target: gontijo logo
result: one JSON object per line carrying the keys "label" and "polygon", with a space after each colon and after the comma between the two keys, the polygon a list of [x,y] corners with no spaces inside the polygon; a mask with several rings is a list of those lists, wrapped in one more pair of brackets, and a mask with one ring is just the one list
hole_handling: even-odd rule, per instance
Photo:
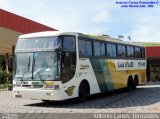
{"label": "gontijo logo", "polygon": [[69,97],[70,96],[73,94],[73,89],[74,91],[75,86],[70,86],[72,87],[68,87],[66,91],[65,89],[65,91]]}

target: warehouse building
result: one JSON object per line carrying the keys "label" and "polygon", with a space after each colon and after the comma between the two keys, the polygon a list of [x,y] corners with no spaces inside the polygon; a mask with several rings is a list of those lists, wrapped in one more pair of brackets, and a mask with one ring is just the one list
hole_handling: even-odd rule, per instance
{"label": "warehouse building", "polygon": [[160,81],[160,44],[156,43],[151,43],[148,45],[146,45],[146,49],[147,63],[147,81]]}

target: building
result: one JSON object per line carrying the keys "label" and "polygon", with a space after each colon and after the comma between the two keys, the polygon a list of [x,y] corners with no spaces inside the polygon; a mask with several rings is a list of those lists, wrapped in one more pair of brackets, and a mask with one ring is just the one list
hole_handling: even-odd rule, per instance
{"label": "building", "polygon": [[18,37],[19,35],[29,33],[45,31],[56,31],[56,29],[52,28],[36,22],[20,16],[9,12],[2,9],[0,9],[0,55],[5,55],[6,65],[6,69],[8,72],[8,60],[10,55],[14,56],[14,51]]}
{"label": "building", "polygon": [[159,80],[160,82],[160,43],[144,43],[146,48],[147,64],[147,81],[154,81]]}

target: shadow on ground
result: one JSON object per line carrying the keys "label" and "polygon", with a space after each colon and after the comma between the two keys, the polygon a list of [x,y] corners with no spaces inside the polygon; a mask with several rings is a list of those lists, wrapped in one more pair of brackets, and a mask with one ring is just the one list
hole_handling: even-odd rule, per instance
{"label": "shadow on ground", "polygon": [[24,105],[25,106],[37,107],[56,108],[64,108],[81,109],[85,109],[91,108],[89,109],[96,108],[102,109],[105,108],[121,108],[130,107],[145,106],[154,104],[160,102],[160,86],[156,86],[152,85],[151,87],[144,86],[140,86],[135,90],[131,92],[127,92],[123,90],[119,90],[110,92],[108,92],[101,94],[91,95],[88,100],[84,102],[78,103],[76,99],[69,100],[65,101],[47,102],[43,102],[30,104]]}

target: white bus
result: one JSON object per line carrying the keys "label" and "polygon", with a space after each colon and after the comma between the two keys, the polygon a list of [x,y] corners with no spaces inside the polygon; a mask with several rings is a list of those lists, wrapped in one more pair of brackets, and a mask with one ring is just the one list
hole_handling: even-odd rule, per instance
{"label": "white bus", "polygon": [[145,83],[146,79],[146,68],[145,49],[143,46],[132,43],[126,42],[116,39],[111,38],[106,36],[96,36],[73,32],[42,32],[29,34],[20,36],[18,40],[15,52],[16,59],[15,60],[15,73],[13,83],[13,93],[15,98],[20,98],[39,99],[45,101],[60,100],[64,100],[78,97],[78,99],[82,101],[86,99],[89,95],[124,88],[126,88],[130,91],[135,89],[137,85]]}

